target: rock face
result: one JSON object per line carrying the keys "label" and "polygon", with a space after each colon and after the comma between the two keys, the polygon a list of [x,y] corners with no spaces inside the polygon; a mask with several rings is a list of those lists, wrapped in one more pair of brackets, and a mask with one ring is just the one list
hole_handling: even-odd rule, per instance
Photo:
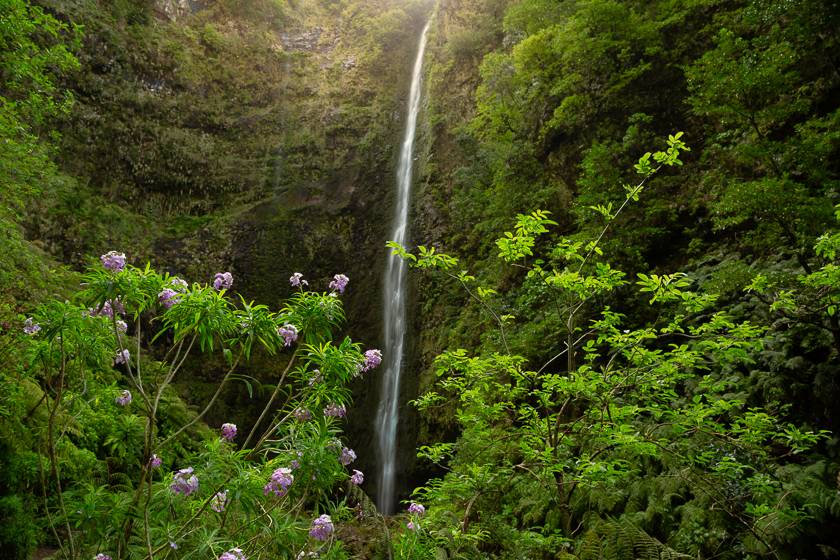
{"label": "rock face", "polygon": [[288,51],[313,51],[317,48],[324,30],[320,25],[313,28],[296,34],[282,33],[280,39],[283,48]]}
{"label": "rock face", "polygon": [[154,5],[156,11],[170,21],[175,21],[191,13],[196,2],[189,0],[155,0]]}

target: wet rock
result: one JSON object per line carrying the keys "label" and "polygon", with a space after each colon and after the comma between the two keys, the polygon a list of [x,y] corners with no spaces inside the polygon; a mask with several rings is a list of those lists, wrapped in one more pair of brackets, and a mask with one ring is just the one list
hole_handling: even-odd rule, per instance
{"label": "wet rock", "polygon": [[155,0],[154,7],[159,13],[171,21],[175,21],[191,13],[192,9],[190,0]]}
{"label": "wet rock", "polygon": [[314,51],[318,46],[323,31],[323,27],[317,26],[310,30],[298,34],[292,35],[283,32],[280,36],[280,41],[284,49],[288,51]]}

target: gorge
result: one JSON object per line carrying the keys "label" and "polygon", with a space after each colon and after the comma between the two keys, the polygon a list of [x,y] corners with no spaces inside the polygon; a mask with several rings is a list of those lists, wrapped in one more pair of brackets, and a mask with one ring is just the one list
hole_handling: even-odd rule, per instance
{"label": "gorge", "polygon": [[701,558],[711,560],[837,558],[840,554],[837,420],[840,416],[840,274],[837,208],[840,203],[840,3],[836,0],[65,0],[7,0],[0,7],[0,557],[21,560],[213,559],[500,559]]}

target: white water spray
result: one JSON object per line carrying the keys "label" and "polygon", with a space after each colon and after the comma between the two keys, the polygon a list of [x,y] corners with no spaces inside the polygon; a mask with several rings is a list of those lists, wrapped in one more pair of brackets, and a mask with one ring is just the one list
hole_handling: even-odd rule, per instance
{"label": "white water spray", "polygon": [[[396,454],[401,368],[403,358],[406,326],[405,307],[406,283],[406,262],[392,254],[389,259],[385,275],[384,290],[384,362],[381,396],[376,421],[380,473],[377,500],[378,509],[384,514],[393,513],[395,498]],[[422,31],[413,70],[407,113],[407,121],[397,169],[397,201],[390,239],[405,246],[412,177],[412,168],[415,133],[420,104],[423,59],[429,22]]]}

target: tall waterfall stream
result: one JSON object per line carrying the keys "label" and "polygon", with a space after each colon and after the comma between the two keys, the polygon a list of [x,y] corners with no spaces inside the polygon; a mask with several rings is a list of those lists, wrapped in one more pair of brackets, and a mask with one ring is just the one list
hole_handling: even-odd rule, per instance
{"label": "tall waterfall stream", "polygon": [[[384,278],[384,303],[383,312],[384,334],[384,366],[379,405],[376,417],[376,427],[380,473],[377,497],[377,504],[380,511],[385,514],[393,513],[395,504],[395,492],[397,433],[399,418],[399,400],[402,363],[404,355],[406,324],[405,300],[406,292],[406,262],[393,254],[389,259]],[[407,120],[397,168],[397,197],[392,231],[390,239],[404,245],[406,238],[410,201],[415,133],[420,104],[423,60],[429,23],[427,23],[421,35],[413,68],[407,114]]]}

